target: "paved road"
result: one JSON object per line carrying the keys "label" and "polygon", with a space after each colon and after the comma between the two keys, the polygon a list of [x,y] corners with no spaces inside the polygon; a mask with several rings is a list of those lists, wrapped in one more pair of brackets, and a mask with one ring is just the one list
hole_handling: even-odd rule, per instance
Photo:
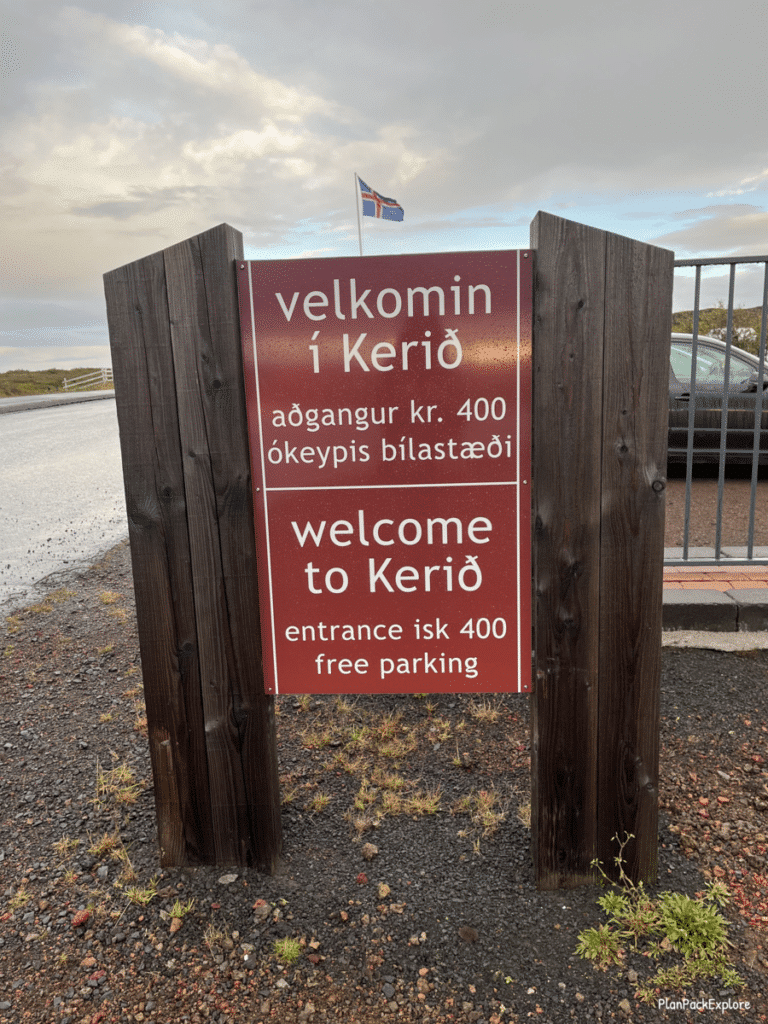
{"label": "paved road", "polygon": [[9,397],[0,398],[0,414],[16,413],[22,411],[62,405],[76,404],[104,400],[114,400],[115,395],[112,389],[103,389],[98,391],[86,391],[65,393],[59,392],[36,395]]}
{"label": "paved road", "polygon": [[0,416],[0,612],[6,615],[11,606],[35,600],[39,594],[34,585],[52,573],[71,571],[94,560],[96,556],[128,535],[115,405],[114,401],[97,401],[85,404],[67,405]]}

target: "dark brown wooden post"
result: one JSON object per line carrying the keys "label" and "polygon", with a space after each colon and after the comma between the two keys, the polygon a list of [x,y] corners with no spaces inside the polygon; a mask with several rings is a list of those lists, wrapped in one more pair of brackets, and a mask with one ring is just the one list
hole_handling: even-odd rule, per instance
{"label": "dark brown wooden post", "polygon": [[225,224],[104,275],[125,485],[161,859],[163,866],[197,863],[249,865],[271,872],[282,847],[273,699],[263,693],[254,529],[235,269],[235,261],[242,258],[242,235]]}
{"label": "dark brown wooden post", "polygon": [[537,251],[534,296],[534,425],[535,693],[532,698],[532,844],[538,886],[545,889],[582,884],[594,876],[589,864],[597,857],[615,875],[616,834],[636,836],[624,851],[625,869],[634,880],[655,881],[657,864],[658,733],[668,372],[674,253],[539,212],[531,227],[531,246]]}

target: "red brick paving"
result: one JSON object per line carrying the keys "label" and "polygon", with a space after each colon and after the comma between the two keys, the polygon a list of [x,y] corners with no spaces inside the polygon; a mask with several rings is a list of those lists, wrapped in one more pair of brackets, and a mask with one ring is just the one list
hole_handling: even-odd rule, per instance
{"label": "red brick paving", "polygon": [[689,589],[726,591],[730,590],[768,588],[768,566],[759,566],[722,568],[716,567],[675,566],[664,568],[664,590],[682,590]]}

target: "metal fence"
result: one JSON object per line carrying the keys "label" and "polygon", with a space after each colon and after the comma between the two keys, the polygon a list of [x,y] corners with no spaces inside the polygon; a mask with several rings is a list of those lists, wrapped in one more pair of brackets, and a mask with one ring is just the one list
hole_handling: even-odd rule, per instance
{"label": "metal fence", "polygon": [[[674,454],[686,464],[683,548],[666,549],[665,565],[768,565],[768,547],[755,543],[755,527],[768,525],[765,489],[768,489],[767,470],[760,471],[760,464],[768,464],[768,368],[766,364],[766,336],[768,328],[768,255],[762,256],[683,260],[675,261],[675,268],[694,268],[690,369],[690,388],[673,394],[674,366],[670,364],[670,462]],[[705,379],[706,355],[715,350],[704,341],[706,331],[700,334],[702,267],[728,267],[728,306],[724,307],[725,327],[716,332],[724,344],[724,359],[716,387]],[[717,501],[712,548],[702,550],[689,544],[694,462],[709,461],[718,466]],[[726,469],[736,457],[751,468],[748,522],[744,523],[743,542],[735,546],[722,544],[724,499],[726,492]],[[747,329],[734,326],[734,303],[737,267],[762,263],[762,305],[759,328]],[[745,365],[732,351],[747,339],[757,363],[749,380],[737,380],[737,367]],[[683,447],[673,448],[673,423],[685,429]],[[765,484],[760,490],[762,508],[758,508],[758,482]],[[739,451],[734,453],[734,444],[739,444]]]}

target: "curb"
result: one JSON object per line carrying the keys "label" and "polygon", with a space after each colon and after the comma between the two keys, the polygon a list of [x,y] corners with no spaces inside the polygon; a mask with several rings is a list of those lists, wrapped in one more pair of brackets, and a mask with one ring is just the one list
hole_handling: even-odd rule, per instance
{"label": "curb", "polygon": [[686,630],[727,632],[740,631],[768,631],[768,588],[741,589],[724,591],[708,589],[692,589],[678,590],[664,588],[662,627],[665,631]]}

